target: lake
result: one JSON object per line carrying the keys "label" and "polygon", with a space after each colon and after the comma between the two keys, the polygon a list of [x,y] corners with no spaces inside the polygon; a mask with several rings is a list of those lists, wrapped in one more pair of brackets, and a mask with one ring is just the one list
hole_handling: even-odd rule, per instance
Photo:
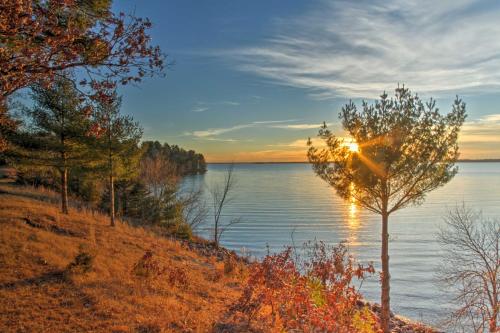
{"label": "lake", "polygon": [[[272,252],[280,251],[287,245],[292,245],[292,234],[296,245],[315,239],[334,244],[346,240],[351,253],[361,262],[373,261],[379,270],[381,221],[379,216],[340,199],[330,187],[315,175],[308,164],[292,163],[287,164],[236,164],[234,171],[237,182],[233,199],[224,211],[224,219],[241,218],[241,222],[224,233],[222,243],[225,247],[239,251],[244,251],[258,257],[265,255],[268,249]],[[486,217],[500,217],[500,163],[471,163],[458,163],[459,173],[451,182],[429,194],[423,205],[404,209],[391,215],[389,221],[390,243],[391,291],[391,307],[396,313],[415,319],[438,325],[438,320],[448,313],[449,305],[446,294],[436,282],[436,269],[441,261],[440,247],[436,240],[436,234],[448,210],[464,203],[468,206],[482,210]],[[185,186],[209,186],[223,179],[228,165],[211,163],[206,174],[187,177],[184,181]],[[373,277],[363,284],[361,291],[367,299],[379,302],[379,287],[378,277]],[[210,237],[210,224],[207,223],[196,230],[201,236]]]}

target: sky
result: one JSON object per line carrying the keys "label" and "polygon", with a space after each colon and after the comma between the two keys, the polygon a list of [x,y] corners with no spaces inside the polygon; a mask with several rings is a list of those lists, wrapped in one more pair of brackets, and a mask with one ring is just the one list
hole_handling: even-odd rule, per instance
{"label": "sky", "polygon": [[114,9],[150,18],[153,23],[152,41],[163,49],[170,64],[165,78],[148,79],[139,86],[122,88],[124,112],[133,116],[144,127],[144,140],[158,140],[203,153],[208,162],[305,161],[307,137],[314,137],[324,120],[338,136],[344,135],[338,119],[338,112],[351,99],[360,106],[362,99],[371,102],[386,90],[391,96],[398,84],[403,84],[425,99],[434,97],[441,112],[449,112],[456,95],[466,101],[468,117],[460,137],[461,158],[500,158],[500,1],[470,0],[375,0],[367,1],[287,0],[122,0],[115,1]]}

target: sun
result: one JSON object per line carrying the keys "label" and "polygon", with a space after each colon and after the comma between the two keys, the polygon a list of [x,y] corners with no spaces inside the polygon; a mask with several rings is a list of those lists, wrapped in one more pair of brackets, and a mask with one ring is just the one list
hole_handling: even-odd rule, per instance
{"label": "sun", "polygon": [[356,142],[352,142],[348,144],[349,151],[355,153],[359,152],[359,146]]}

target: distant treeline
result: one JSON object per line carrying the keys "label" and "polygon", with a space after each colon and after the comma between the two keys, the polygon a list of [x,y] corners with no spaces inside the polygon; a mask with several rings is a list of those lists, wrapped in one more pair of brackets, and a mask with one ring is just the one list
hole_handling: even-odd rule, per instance
{"label": "distant treeline", "polygon": [[170,145],[167,143],[162,144],[157,141],[146,141],[142,143],[142,147],[145,157],[153,157],[159,155],[173,163],[174,163],[178,174],[182,176],[186,175],[204,173],[206,172],[206,163],[203,155],[192,150],[186,150],[176,145]]}

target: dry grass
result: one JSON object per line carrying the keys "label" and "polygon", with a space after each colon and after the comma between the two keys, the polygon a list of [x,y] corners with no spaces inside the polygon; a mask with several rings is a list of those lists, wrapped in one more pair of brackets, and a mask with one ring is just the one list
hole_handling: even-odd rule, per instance
{"label": "dry grass", "polygon": [[[178,242],[161,238],[146,230],[119,223],[115,228],[109,227],[105,216],[75,209],[67,216],[59,213],[56,194],[3,183],[0,187],[0,332],[209,332],[241,294],[240,284],[243,278],[239,272],[224,273],[224,264],[211,257],[204,257],[186,249]],[[153,251],[155,259],[167,272],[182,270],[187,273],[187,284],[178,284],[170,280],[167,274],[148,278],[138,276],[132,272],[134,265],[148,249]],[[70,273],[66,268],[81,251],[92,254],[94,258],[92,269],[86,273]]]}

